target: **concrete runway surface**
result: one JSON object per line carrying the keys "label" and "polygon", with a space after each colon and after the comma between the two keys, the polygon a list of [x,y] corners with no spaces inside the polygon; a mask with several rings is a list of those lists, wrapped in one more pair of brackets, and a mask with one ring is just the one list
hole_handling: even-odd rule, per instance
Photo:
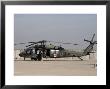
{"label": "concrete runway surface", "polygon": [[66,58],[43,58],[43,60],[41,61],[31,61],[30,58],[26,58],[25,62],[23,59],[24,58],[15,59],[14,62],[14,75],[17,76],[97,76],[97,68],[94,64],[98,63],[97,62],[96,58],[94,58],[88,59],[87,57],[82,61],[79,59],[75,57],[73,59],[70,57]]}

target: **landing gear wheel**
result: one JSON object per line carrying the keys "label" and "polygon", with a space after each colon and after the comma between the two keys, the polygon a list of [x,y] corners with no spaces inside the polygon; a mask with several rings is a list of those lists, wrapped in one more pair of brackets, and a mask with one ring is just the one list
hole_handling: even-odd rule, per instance
{"label": "landing gear wheel", "polygon": [[37,61],[37,58],[31,58],[32,62],[33,60],[36,61]]}
{"label": "landing gear wheel", "polygon": [[82,62],[83,60],[83,59],[79,57],[77,58],[81,59]]}
{"label": "landing gear wheel", "polygon": [[25,62],[25,58],[24,56],[24,60]]}
{"label": "landing gear wheel", "polygon": [[40,53],[37,58],[38,58],[38,61],[41,61],[42,59],[42,55]]}
{"label": "landing gear wheel", "polygon": [[35,61],[37,61],[37,58],[34,58]]}
{"label": "landing gear wheel", "polygon": [[82,57],[81,59],[80,57],[81,61],[83,61]]}
{"label": "landing gear wheel", "polygon": [[32,62],[34,59],[35,58],[31,58]]}
{"label": "landing gear wheel", "polygon": [[42,59],[43,58],[38,58],[38,61],[41,61]]}

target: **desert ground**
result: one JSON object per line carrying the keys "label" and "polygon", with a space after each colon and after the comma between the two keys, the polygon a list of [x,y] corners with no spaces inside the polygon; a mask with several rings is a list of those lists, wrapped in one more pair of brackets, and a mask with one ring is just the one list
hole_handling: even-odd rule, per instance
{"label": "desert ground", "polygon": [[14,60],[14,75],[17,76],[97,76],[97,67],[94,65],[98,63],[97,62],[96,57],[94,57],[92,56],[89,60],[89,57],[87,56],[83,58],[84,60],[82,61],[78,58],[77,57],[71,58],[73,57],[63,58],[43,58],[43,60],[41,61],[31,61],[31,59],[30,58],[26,58],[25,62],[23,59],[24,58],[18,58]]}

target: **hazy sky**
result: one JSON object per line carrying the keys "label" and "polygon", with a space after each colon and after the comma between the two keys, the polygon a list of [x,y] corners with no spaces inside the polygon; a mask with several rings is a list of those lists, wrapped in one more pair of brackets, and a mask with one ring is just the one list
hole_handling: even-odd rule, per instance
{"label": "hazy sky", "polygon": [[[17,43],[33,41],[46,40],[53,41],[70,42],[80,44],[76,46],[70,45],[62,45],[61,43],[62,46],[67,48],[71,48],[76,50],[77,49],[83,49],[89,44],[86,42],[84,42],[84,38],[90,40],[94,33],[96,34],[94,40],[97,40],[97,15],[95,14],[15,14],[14,17],[14,42]],[[16,48],[23,48],[24,46],[22,45],[20,46],[16,46]],[[61,44],[56,44],[56,45],[60,45]]]}

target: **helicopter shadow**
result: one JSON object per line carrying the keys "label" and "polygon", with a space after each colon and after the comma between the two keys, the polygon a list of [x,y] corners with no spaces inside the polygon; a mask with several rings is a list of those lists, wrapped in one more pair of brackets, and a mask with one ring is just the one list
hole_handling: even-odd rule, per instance
{"label": "helicopter shadow", "polygon": [[[48,60],[43,60],[40,62],[47,61],[83,61],[81,60],[54,60],[56,59],[52,60],[46,59]],[[40,61],[30,60],[13,60],[16,61],[33,61],[38,62]],[[87,60],[82,60],[85,61]]]}
{"label": "helicopter shadow", "polygon": [[31,60],[13,60],[16,61],[33,61]]}
{"label": "helicopter shadow", "polygon": [[[74,62],[84,62],[88,60],[82,60],[84,61],[80,60],[54,60],[56,59],[52,60],[47,59],[47,60],[38,61],[32,60],[13,60],[17,62],[17,61],[21,62],[19,61],[24,62],[30,62],[28,61],[33,62],[52,62],[56,61],[57,63],[57,61],[64,62],[68,62],[66,61],[71,62],[71,61]],[[79,64],[82,65],[88,66],[87,65],[91,67],[92,68],[97,68],[97,63],[86,63],[88,64],[83,63],[85,64]]]}
{"label": "helicopter shadow", "polygon": [[[45,61],[82,61],[80,60],[42,60]],[[84,59],[83,61],[85,61]]]}

